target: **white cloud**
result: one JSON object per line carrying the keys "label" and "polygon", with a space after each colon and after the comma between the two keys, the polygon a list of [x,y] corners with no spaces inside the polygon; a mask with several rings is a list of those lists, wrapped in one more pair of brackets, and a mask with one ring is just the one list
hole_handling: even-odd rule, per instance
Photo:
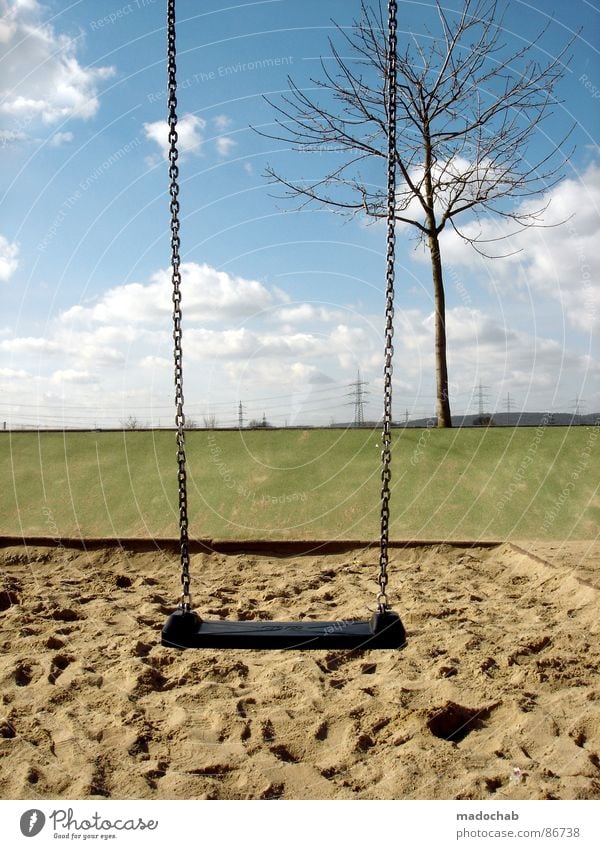
{"label": "white cloud", "polygon": [[225,130],[231,126],[232,122],[230,118],[227,115],[221,114],[213,117],[213,123],[217,130],[221,131]]}
{"label": "white cloud", "polygon": [[291,400],[289,415],[290,423],[294,421],[298,412],[295,408],[310,397],[310,387],[331,384],[334,380],[314,365],[299,361],[289,362],[276,361],[258,361],[252,363],[252,368],[241,373],[237,363],[228,363],[225,370],[234,385],[243,377],[244,385],[251,385],[255,387],[279,387],[284,386],[291,390],[290,394]]}
{"label": "white cloud", "polygon": [[212,330],[191,328],[186,332],[186,347],[189,355],[195,359],[241,359],[250,360],[255,358],[276,357],[318,356],[324,354],[330,346],[323,338],[311,333],[277,334],[258,332],[243,328],[216,331]]}
{"label": "white cloud", "polygon": [[26,371],[21,369],[17,370],[10,368],[0,368],[0,378],[13,378],[24,379],[30,377],[30,374]]}
{"label": "white cloud", "polygon": [[[474,308],[457,307],[447,311],[448,362],[451,387],[451,402],[462,411],[469,405],[469,398],[479,381],[488,386],[493,408],[503,409],[503,396],[509,391],[517,394],[524,408],[542,408],[550,403],[554,396],[572,397],[591,378],[595,379],[599,372],[599,366],[588,357],[568,351],[556,340],[513,329],[496,317]],[[429,386],[434,366],[433,337],[434,314],[425,316],[413,310],[409,318],[399,312],[397,325],[400,330],[396,344],[396,370],[401,378],[408,378],[418,388],[423,378]],[[404,330],[409,328],[412,332],[409,337]],[[404,345],[409,355],[404,356]]]}
{"label": "white cloud", "polygon": [[0,148],[6,148],[17,145],[19,142],[27,141],[27,135],[21,131],[9,130],[0,130]]}
{"label": "white cloud", "polygon": [[227,136],[219,136],[215,139],[215,143],[217,150],[218,154],[223,157],[229,156],[236,145],[236,143],[231,137]]}
{"label": "white cloud", "polygon": [[171,369],[173,366],[173,362],[165,357],[151,355],[143,357],[139,364],[144,368],[157,369]]}
{"label": "white cloud", "polygon": [[[182,302],[187,321],[198,320],[209,322],[248,316],[268,307],[275,297],[262,283],[219,271],[207,265],[192,263],[182,263]],[[97,304],[92,307],[75,306],[61,315],[61,320],[69,322],[89,321],[110,324],[126,321],[135,324],[160,324],[165,322],[172,312],[170,268],[154,273],[149,284],[131,283],[108,290]]]}
{"label": "white cloud", "polygon": [[56,132],[51,138],[49,144],[52,147],[59,147],[65,144],[70,143],[73,139],[75,135],[71,132]]}
{"label": "white cloud", "polygon": [[271,287],[273,293],[280,302],[285,303],[291,303],[292,299],[290,295],[284,290],[274,285]]}
{"label": "white cloud", "polygon": [[[202,153],[203,136],[202,132],[206,126],[206,120],[189,113],[182,116],[178,121],[177,129],[178,137],[178,149],[180,156],[190,152],[197,155]],[[166,121],[158,121],[151,123],[144,123],[144,130],[147,138],[158,145],[164,158],[168,159],[170,145],[168,139],[169,129]]]}
{"label": "white cloud", "polygon": [[72,369],[56,370],[51,376],[51,382],[54,384],[70,383],[77,384],[93,384],[98,382],[98,377],[87,371]]}
{"label": "white cloud", "polygon": [[25,123],[40,120],[47,124],[73,117],[86,119],[95,115],[99,106],[97,84],[110,77],[115,71],[110,67],[85,68],[77,60],[77,42],[66,35],[57,32],[52,25],[43,21],[44,7],[33,0],[12,3],[2,0],[3,17],[0,26],[0,59],[3,69],[0,91],[0,113]]}
{"label": "white cloud", "polygon": [[[564,180],[542,198],[521,205],[520,212],[532,211],[549,204],[543,220],[546,226],[564,222],[558,226],[528,229],[518,235],[495,243],[483,245],[487,253],[507,253],[519,251],[512,256],[493,260],[484,260],[453,231],[444,231],[440,237],[445,265],[462,266],[503,288],[532,289],[558,302],[570,325],[588,332],[600,322],[600,253],[597,248],[600,241],[600,166],[592,163],[580,177]],[[460,228],[469,236],[479,235],[486,240],[509,235],[516,228],[512,222],[496,217],[482,219],[480,224],[471,221]],[[425,261],[427,256],[419,253],[419,258]]]}
{"label": "white cloud", "polygon": [[[461,156],[456,156],[450,159],[437,161],[432,169],[432,177],[436,187],[434,205],[438,221],[451,202],[457,209],[465,202],[469,202],[500,178],[494,164],[486,160],[473,162]],[[402,206],[401,198],[408,194],[408,188],[403,182],[398,191],[398,207],[404,217],[415,220],[425,225],[425,212],[418,198],[410,196],[406,205]],[[424,168],[420,166],[410,170],[411,182],[424,192]],[[400,221],[397,229],[417,233],[414,226]]]}
{"label": "white cloud", "polygon": [[18,268],[18,260],[19,248],[17,244],[8,241],[4,236],[0,235],[0,282],[7,282]]}
{"label": "white cloud", "polygon": [[273,315],[274,320],[284,322],[290,324],[298,324],[317,321],[326,322],[338,321],[347,319],[348,314],[338,309],[331,309],[306,303],[302,303],[296,305],[283,307],[277,310]]}
{"label": "white cloud", "polygon": [[75,337],[68,340],[70,350],[77,355],[78,359],[82,360],[97,367],[102,366],[117,366],[123,364],[126,359],[123,352],[112,347],[101,344],[91,336],[87,338],[84,336],[79,339]]}
{"label": "white cloud", "polygon": [[40,337],[17,337],[0,341],[0,350],[8,351],[14,353],[37,354],[57,354],[65,350],[63,345],[51,339]]}
{"label": "white cloud", "polygon": [[300,323],[313,320],[316,318],[317,311],[313,305],[305,303],[301,304],[282,308],[277,311],[274,317],[277,320],[290,323]]}
{"label": "white cloud", "polygon": [[[381,315],[372,316],[362,307],[292,301],[283,290],[198,263],[183,264],[182,294],[186,403],[190,417],[199,420],[210,404],[231,411],[221,415],[221,424],[235,423],[238,399],[244,400],[247,416],[262,415],[264,395],[280,397],[264,410],[276,423],[343,421],[352,416],[350,384],[358,367],[369,384],[368,417],[377,417],[381,408],[382,341]],[[171,270],[161,269],[145,281],[112,287],[95,302],[74,305],[48,324],[45,336],[0,337],[0,378],[7,404],[16,403],[52,406],[42,392],[52,389],[59,400],[61,392],[106,423],[112,414],[114,424],[139,409],[152,409],[154,418],[166,415],[172,401]],[[464,305],[447,310],[452,409],[456,414],[477,409],[472,392],[478,381],[490,386],[490,409],[501,409],[508,390],[514,402],[527,409],[568,408],[571,399],[580,393],[591,411],[600,401],[596,388],[597,363],[539,332],[532,312],[529,328],[524,314],[513,327],[514,312],[507,311],[506,317]],[[396,307],[394,394],[395,414],[400,418],[407,407],[413,415],[432,415],[434,403],[433,315],[416,307],[406,310]]]}
{"label": "white cloud", "polygon": [[370,339],[365,330],[361,327],[350,327],[344,324],[340,324],[331,332],[331,337],[338,361],[342,368],[347,369],[356,368],[360,363],[360,358],[364,355],[370,354],[370,348],[374,340]]}

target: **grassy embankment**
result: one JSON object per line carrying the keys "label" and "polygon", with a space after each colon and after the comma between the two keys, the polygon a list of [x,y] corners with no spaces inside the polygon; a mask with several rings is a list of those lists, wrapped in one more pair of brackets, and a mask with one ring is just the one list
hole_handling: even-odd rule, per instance
{"label": "grassy embankment", "polygon": [[[596,537],[600,521],[600,499],[597,492],[600,429],[582,428],[518,428],[394,431],[392,536],[401,539],[590,539]],[[191,431],[187,436],[191,536],[213,538],[337,538],[376,539],[378,535],[380,433],[363,430],[338,431],[325,429],[236,432]],[[73,433],[5,433],[0,440],[0,535],[83,536],[177,536],[175,441],[172,432]]]}

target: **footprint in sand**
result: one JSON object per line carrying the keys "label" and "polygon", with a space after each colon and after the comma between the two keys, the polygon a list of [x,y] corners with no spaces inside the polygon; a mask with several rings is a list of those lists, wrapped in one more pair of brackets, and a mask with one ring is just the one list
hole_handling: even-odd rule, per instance
{"label": "footprint in sand", "polygon": [[124,575],[117,575],[115,581],[117,587],[122,589],[131,587],[132,581],[128,576]]}
{"label": "footprint in sand", "polygon": [[52,612],[49,617],[57,621],[64,622],[72,622],[77,621],[83,618],[77,611],[70,608],[63,608]]}
{"label": "footprint in sand", "polygon": [[131,691],[131,697],[137,697],[144,696],[154,692],[160,692],[167,689],[167,680],[155,667],[146,667],[136,678]]}
{"label": "footprint in sand", "polygon": [[0,612],[7,611],[11,606],[20,605],[20,597],[15,591],[11,590],[4,590],[0,592]]}
{"label": "footprint in sand", "polygon": [[327,721],[323,721],[318,727],[315,732],[315,739],[319,741],[323,741],[328,738],[329,730],[329,725]]}
{"label": "footprint in sand", "polygon": [[247,712],[246,707],[252,705],[256,705],[256,699],[249,697],[238,701],[236,708],[239,716],[244,718],[247,716]]}
{"label": "footprint in sand", "polygon": [[132,757],[137,757],[139,756],[143,758],[148,756],[148,744],[151,739],[150,734],[139,734],[136,738],[132,745],[128,748],[128,754]]}
{"label": "footprint in sand", "polygon": [[262,738],[266,743],[275,739],[275,730],[273,724],[270,719],[268,719],[262,723],[261,728],[261,732]]}
{"label": "footprint in sand", "polygon": [[157,784],[157,780],[162,778],[166,775],[169,765],[167,762],[159,761],[156,767],[148,770],[143,775],[150,788],[156,790],[158,786]]}
{"label": "footprint in sand", "polygon": [[260,800],[264,800],[277,799],[281,798],[285,791],[285,785],[282,783],[271,783],[265,790],[260,793],[259,798]]}
{"label": "footprint in sand", "polygon": [[48,680],[51,684],[55,684],[57,680],[68,667],[75,659],[73,656],[67,655],[62,655],[58,654],[52,659],[50,672],[48,676]]}
{"label": "footprint in sand", "polygon": [[337,671],[356,656],[356,652],[337,653],[328,653],[323,662],[316,660],[317,664],[321,670],[325,673],[333,672]]}
{"label": "footprint in sand", "polygon": [[26,775],[26,780],[28,784],[32,785],[36,785],[39,781],[42,776],[34,767],[29,767],[28,771]]}
{"label": "footprint in sand", "polygon": [[16,730],[14,726],[9,720],[4,720],[0,722],[0,739],[12,739],[16,737]]}
{"label": "footprint in sand", "polygon": [[357,738],[355,749],[361,752],[365,752],[377,745],[371,736],[363,733]]}
{"label": "footprint in sand", "polygon": [[107,777],[108,767],[104,758],[98,757],[94,764],[94,769],[89,789],[89,796],[100,796],[104,798],[109,798],[111,793],[107,785]]}
{"label": "footprint in sand", "polygon": [[19,662],[15,668],[14,677],[16,686],[21,687],[28,686],[39,679],[43,673],[41,666],[35,662],[34,662],[24,660]]}
{"label": "footprint in sand", "polygon": [[290,748],[283,744],[278,744],[270,748],[271,753],[280,760],[287,763],[297,763],[300,761],[300,757],[293,752],[292,752]]}
{"label": "footprint in sand", "polygon": [[533,640],[521,646],[514,652],[508,656],[507,661],[508,667],[517,664],[520,657],[525,657],[532,654],[537,654],[541,652],[546,648],[552,644],[551,636],[546,635],[536,640]]}

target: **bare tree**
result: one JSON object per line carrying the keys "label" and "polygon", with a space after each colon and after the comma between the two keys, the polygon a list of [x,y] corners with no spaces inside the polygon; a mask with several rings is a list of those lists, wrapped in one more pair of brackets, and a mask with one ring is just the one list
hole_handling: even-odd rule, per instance
{"label": "bare tree", "polygon": [[[451,427],[446,347],[446,315],[440,235],[447,226],[486,257],[490,255],[481,227],[475,233],[472,223],[484,212],[501,216],[510,223],[503,238],[530,226],[541,226],[545,204],[524,203],[529,199],[539,197],[561,179],[561,171],[568,157],[560,150],[571,131],[539,153],[531,150],[531,142],[541,140],[540,127],[557,102],[554,92],[566,69],[571,41],[552,59],[540,46],[546,30],[516,49],[508,49],[503,40],[503,15],[497,0],[463,0],[462,12],[449,12],[436,0],[438,31],[419,38],[411,36],[398,48],[397,131],[396,156],[397,178],[397,220],[416,228],[417,240],[425,245],[430,255],[435,311],[435,351],[438,427]],[[370,179],[370,163],[386,157],[388,48],[382,7],[373,8],[363,0],[360,17],[349,32],[337,27],[344,46],[343,54],[330,39],[330,62],[321,59],[323,79],[312,81],[319,93],[314,97],[289,80],[290,92],[277,102],[267,100],[277,113],[277,131],[262,134],[290,144],[297,151],[332,154],[333,165],[318,179],[288,179],[269,166],[267,176],[287,189],[284,196],[299,198],[301,207],[312,201],[334,207],[338,212],[382,218],[386,215],[386,189]],[[459,229],[458,216],[471,212],[469,230]]]}
{"label": "bare tree", "polygon": [[262,419],[251,419],[248,425],[248,429],[264,429],[272,427],[271,423],[266,419],[266,415],[264,412]]}
{"label": "bare tree", "polygon": [[122,426],[124,430],[136,430],[140,428],[141,424],[137,417],[130,415],[126,421],[122,421]]}
{"label": "bare tree", "polygon": [[211,429],[215,429],[218,425],[218,421],[216,415],[213,414],[203,415],[203,420],[204,428]]}

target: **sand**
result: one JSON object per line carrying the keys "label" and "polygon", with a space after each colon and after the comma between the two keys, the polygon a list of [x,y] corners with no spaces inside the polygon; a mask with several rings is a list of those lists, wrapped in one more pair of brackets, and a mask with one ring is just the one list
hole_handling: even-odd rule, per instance
{"label": "sand", "polygon": [[[232,799],[600,799],[600,647],[598,639],[599,549],[591,543],[464,548],[439,545],[393,552],[394,605],[405,623],[409,643],[403,651],[309,652],[173,651],[159,645],[159,630],[178,598],[177,561],[162,552],[11,547],[0,549],[0,569],[5,585],[0,600],[2,714],[0,718],[0,794],[1,798]],[[192,559],[195,600],[203,614],[244,618],[365,618],[373,604],[377,551],[291,558],[265,554],[195,554]]]}

